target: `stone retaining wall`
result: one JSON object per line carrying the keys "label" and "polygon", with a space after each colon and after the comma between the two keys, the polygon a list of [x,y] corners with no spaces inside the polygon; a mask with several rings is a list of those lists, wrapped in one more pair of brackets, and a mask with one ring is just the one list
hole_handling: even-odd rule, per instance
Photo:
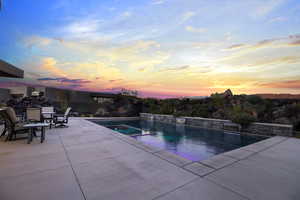
{"label": "stone retaining wall", "polygon": [[[140,117],[143,119],[163,122],[168,123],[177,123],[194,126],[198,126],[202,128],[214,129],[219,130],[236,131],[240,131],[241,128],[240,125],[233,123],[229,120],[212,119],[208,118],[192,117],[180,117],[180,121],[179,119],[171,115],[164,115],[145,113],[140,113]],[[266,123],[252,123],[249,127],[242,131],[247,133],[268,136],[272,136],[276,135],[283,136],[293,136],[293,126],[291,125],[278,124]]]}

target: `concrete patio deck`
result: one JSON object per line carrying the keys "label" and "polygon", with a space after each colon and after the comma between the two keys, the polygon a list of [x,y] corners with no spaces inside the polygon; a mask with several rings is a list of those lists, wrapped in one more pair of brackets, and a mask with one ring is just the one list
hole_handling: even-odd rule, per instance
{"label": "concrete patio deck", "polygon": [[292,138],[274,137],[246,147],[213,157],[202,162],[192,162],[162,150],[142,144],[134,139],[114,132],[109,129],[102,127],[80,118],[72,118],[69,123],[71,127],[47,130],[45,143],[40,144],[38,139],[27,145],[25,140],[9,142],[0,141],[0,200],[35,200],[39,199],[48,200],[85,200],[120,200],[149,200],[153,199],[162,200],[197,200],[201,199],[206,200],[269,200],[300,200],[300,158],[298,152],[300,152],[300,140]]}

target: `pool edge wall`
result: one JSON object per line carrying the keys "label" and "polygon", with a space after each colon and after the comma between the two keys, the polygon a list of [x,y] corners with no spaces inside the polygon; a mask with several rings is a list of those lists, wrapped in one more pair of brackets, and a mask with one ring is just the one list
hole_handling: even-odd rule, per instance
{"label": "pool edge wall", "polygon": [[[176,123],[188,125],[195,126],[203,128],[213,129],[225,131],[240,131],[240,126],[234,123],[229,120],[214,119],[210,118],[192,117],[183,117],[177,118],[172,115],[165,115],[146,113],[140,113],[141,120],[142,119],[153,121],[158,121],[168,123]],[[289,136],[287,137],[293,136],[293,125],[278,124],[268,123],[252,123],[244,130],[245,132],[256,135],[269,136]]]}

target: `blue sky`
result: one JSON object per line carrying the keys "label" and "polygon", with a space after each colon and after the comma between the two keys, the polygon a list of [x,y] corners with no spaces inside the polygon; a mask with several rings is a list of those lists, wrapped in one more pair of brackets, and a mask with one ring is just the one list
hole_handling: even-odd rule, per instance
{"label": "blue sky", "polygon": [[[145,96],[179,96],[208,95],[213,92],[222,91],[227,88],[231,88],[237,93],[300,93],[300,29],[300,2],[296,0],[222,0],[213,0],[209,1],[201,0],[88,0],[84,1],[74,0],[41,0],[37,1],[21,0],[4,0],[0,18],[0,58],[9,62],[25,70],[27,78],[39,80],[44,83],[82,90],[105,91],[113,91],[124,87],[140,91]],[[65,79],[74,80],[87,80],[75,85],[60,81]]]}

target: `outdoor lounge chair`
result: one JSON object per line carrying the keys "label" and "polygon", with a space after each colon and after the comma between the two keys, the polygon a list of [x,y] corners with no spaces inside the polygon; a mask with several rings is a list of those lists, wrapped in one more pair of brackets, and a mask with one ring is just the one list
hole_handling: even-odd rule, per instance
{"label": "outdoor lounge chair", "polygon": [[[68,120],[71,109],[71,107],[68,107],[64,114],[58,115],[60,114],[55,114],[54,117],[54,121],[55,127],[69,127],[66,125],[68,122]],[[57,126],[58,125],[60,126]]]}
{"label": "outdoor lounge chair", "polygon": [[0,134],[3,135],[4,135],[6,131],[8,133],[5,141],[14,139],[18,139],[16,137],[17,133],[24,133],[29,131],[29,129],[22,126],[26,125],[25,124],[20,122],[16,115],[16,114],[13,108],[9,107],[2,109],[1,112],[0,111],[2,117],[5,121],[5,128],[4,133]]}

